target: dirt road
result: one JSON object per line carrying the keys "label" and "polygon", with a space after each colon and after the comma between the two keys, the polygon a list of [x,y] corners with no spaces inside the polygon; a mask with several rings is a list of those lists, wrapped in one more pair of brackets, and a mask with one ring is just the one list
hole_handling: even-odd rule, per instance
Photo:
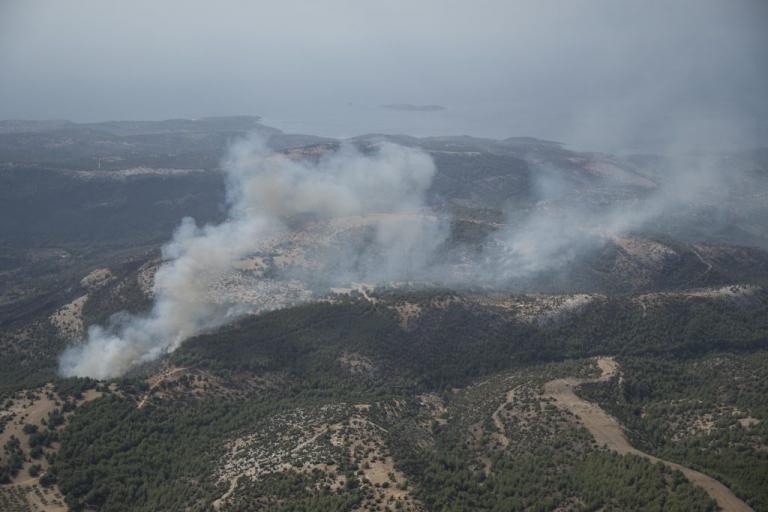
{"label": "dirt road", "polygon": [[176,368],[168,369],[150,378],[149,383],[149,388],[143,398],[138,402],[137,407],[139,409],[143,408],[152,395],[153,391],[165,381],[187,370],[187,368],[176,367]]}
{"label": "dirt road", "polygon": [[574,392],[575,388],[584,383],[607,381],[616,374],[619,365],[611,358],[598,358],[597,362],[603,373],[598,379],[557,379],[547,382],[544,387],[545,395],[554,399],[558,407],[569,411],[576,415],[593,436],[599,445],[604,445],[608,448],[621,454],[632,454],[644,457],[654,462],[661,462],[671,468],[681,471],[687,479],[707,492],[725,512],[750,512],[754,510],[733,494],[728,488],[718,481],[704,474],[681,465],[663,460],[634,448],[628,441],[619,422],[595,404],[579,398]]}
{"label": "dirt road", "polygon": [[504,409],[508,404],[514,401],[517,388],[515,388],[508,391],[505,396],[505,401],[496,409],[492,415],[492,418],[497,431],[491,435],[493,436],[502,447],[507,447],[510,443],[509,439],[506,435],[506,431],[504,423],[501,416]]}

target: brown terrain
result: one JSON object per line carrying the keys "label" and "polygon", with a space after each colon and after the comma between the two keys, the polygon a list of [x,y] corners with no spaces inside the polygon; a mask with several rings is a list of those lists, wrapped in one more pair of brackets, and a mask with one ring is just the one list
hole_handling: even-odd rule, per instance
{"label": "brown terrain", "polygon": [[[359,468],[355,475],[359,485],[370,490],[372,494],[354,510],[380,510],[384,506],[394,506],[403,511],[423,510],[423,505],[411,495],[407,477],[395,467],[395,461],[386,444],[385,435],[388,430],[368,418],[371,404],[338,404],[324,406],[319,410],[312,411],[299,408],[283,415],[273,417],[270,425],[251,434],[231,440],[219,471],[220,482],[225,484],[226,491],[212,503],[215,511],[238,499],[239,489],[248,480],[254,481],[276,473],[323,474],[319,484],[334,490],[344,489],[346,478],[334,460],[343,457],[355,460]],[[395,414],[402,404],[395,402],[386,406]]]}
{"label": "brown terrain", "polygon": [[[62,512],[68,510],[61,494],[56,485],[45,487],[40,484],[40,477],[48,467],[47,457],[41,457],[37,460],[27,459],[19,472],[9,485],[0,488],[0,510],[11,510],[49,512]],[[46,426],[46,418],[56,409],[60,410],[64,399],[55,393],[53,386],[49,384],[42,388],[19,394],[0,411],[0,420],[4,421],[4,428],[0,434],[0,446],[4,446],[12,438],[20,439],[23,449],[28,450],[28,434],[24,432],[24,425],[33,425],[42,431]],[[101,392],[92,389],[83,393],[83,397],[75,401],[76,406],[100,397]],[[29,473],[29,469],[34,463],[41,466],[40,475],[32,477]],[[58,443],[53,443],[51,447],[44,450],[44,454],[54,454],[58,449]]]}

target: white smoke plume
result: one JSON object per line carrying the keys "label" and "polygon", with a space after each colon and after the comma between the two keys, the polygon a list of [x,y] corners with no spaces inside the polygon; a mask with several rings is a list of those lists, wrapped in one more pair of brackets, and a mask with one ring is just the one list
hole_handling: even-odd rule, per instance
{"label": "white smoke plume", "polygon": [[[607,203],[584,201],[562,169],[534,168],[535,190],[538,202],[526,211],[512,210],[505,225],[487,238],[479,250],[448,244],[448,220],[426,208],[425,196],[436,170],[431,157],[422,150],[381,143],[372,154],[364,154],[350,146],[310,158],[295,159],[269,150],[263,141],[255,138],[235,144],[224,164],[228,186],[229,217],[223,224],[198,227],[192,219],[185,219],[163,251],[164,262],[155,279],[153,308],[145,315],[118,314],[108,326],[91,326],[86,341],[67,350],[59,360],[62,375],[104,378],[122,375],[132,367],[176,349],[185,339],[242,315],[288,305],[307,298],[282,296],[292,280],[322,293],[334,286],[346,287],[355,281],[377,285],[406,281],[452,286],[526,287],[526,281],[562,268],[610,240],[679,214],[698,205],[719,205],[728,201],[734,182],[744,182],[743,177],[723,172],[722,163],[709,157],[670,158],[652,182],[636,174],[628,177],[647,187],[645,194],[614,195]],[[244,258],[257,254],[273,254],[274,245],[308,236],[303,228],[291,228],[308,220],[327,229],[314,231],[301,265],[285,264],[270,288],[259,289],[259,294],[271,296],[270,304],[211,300],[210,288]],[[251,287],[264,286],[271,278],[247,283]]]}
{"label": "white smoke plume", "polygon": [[[422,151],[382,142],[370,156],[346,146],[316,161],[298,160],[269,150],[263,140],[253,138],[235,144],[224,164],[228,182],[229,216],[223,224],[198,227],[191,218],[184,219],[171,240],[162,250],[164,262],[156,275],[154,287],[155,302],[150,312],[140,315],[120,314],[113,318],[110,326],[92,326],[83,342],[66,350],[60,358],[60,373],[65,376],[84,376],[106,378],[122,375],[133,366],[156,359],[163,354],[174,350],[186,339],[205,329],[220,325],[243,313],[242,305],[212,303],[207,297],[208,288],[239,260],[263,247],[266,242],[287,230],[285,221],[300,215],[328,218],[352,216],[369,216],[373,237],[363,249],[331,251],[324,256],[330,259],[317,265],[320,270],[333,266],[336,273],[330,281],[342,279],[396,280],[421,271],[428,263],[431,254],[446,238],[444,226],[434,215],[425,214],[424,195],[436,171],[432,159]],[[373,256],[376,264],[366,265],[359,260]]]}
{"label": "white smoke plume", "polygon": [[[540,273],[563,268],[574,260],[614,238],[645,230],[652,224],[668,225],[681,222],[695,209],[703,207],[720,208],[733,199],[735,183],[749,183],[748,178],[735,170],[724,167],[723,162],[711,154],[697,154],[686,151],[679,151],[666,158],[655,183],[643,194],[612,200],[600,205],[586,206],[563,178],[567,172],[551,173],[546,169],[537,169],[536,186],[539,202],[521,221],[517,221],[519,211],[510,216],[507,223],[495,236],[496,246],[487,252],[484,273],[491,271],[499,280],[509,282],[532,277]],[[739,211],[747,208],[747,193],[736,194],[740,198]]]}

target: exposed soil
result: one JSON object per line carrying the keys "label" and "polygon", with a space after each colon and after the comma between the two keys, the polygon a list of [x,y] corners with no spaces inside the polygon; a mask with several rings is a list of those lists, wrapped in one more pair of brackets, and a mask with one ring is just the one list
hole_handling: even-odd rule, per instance
{"label": "exposed soil", "polygon": [[496,428],[497,432],[493,433],[493,436],[500,445],[505,448],[509,445],[510,441],[506,435],[506,431],[503,419],[502,419],[501,415],[506,406],[514,401],[517,388],[513,388],[506,393],[504,402],[496,409],[492,415],[492,419]]}
{"label": "exposed soil", "polygon": [[[23,432],[24,425],[33,425],[42,431],[45,426],[43,422],[51,412],[61,407],[62,399],[56,396],[52,385],[49,384],[42,388],[25,393],[20,393],[13,399],[13,404],[0,411],[0,417],[8,419],[0,436],[0,446],[4,446],[12,436],[20,440],[22,448],[26,453],[29,449],[28,441],[29,435]],[[29,475],[29,469],[34,463],[41,466],[41,475],[48,469],[48,463],[45,456],[35,460],[27,459],[11,484],[0,486],[0,490],[6,503],[16,503],[20,510],[31,510],[45,512],[59,512],[68,510],[57,486],[44,487],[39,484],[39,476],[33,477]],[[78,405],[102,396],[101,392],[92,389],[83,393],[82,399],[76,401]],[[44,450],[47,454],[58,450],[58,443],[54,443],[52,447]]]}
{"label": "exposed soil", "polygon": [[177,367],[169,368],[156,375],[153,376],[148,380],[149,388],[145,395],[138,403],[137,408],[142,408],[153,393],[161,384],[177,375],[181,374],[187,370],[187,368]]}
{"label": "exposed soil", "polygon": [[[418,511],[424,508],[410,493],[406,476],[396,468],[394,459],[385,442],[386,429],[369,419],[370,404],[324,406],[327,416],[323,417],[323,409],[311,411],[300,409],[273,418],[271,426],[259,429],[252,434],[232,440],[219,473],[220,481],[226,484],[226,491],[211,504],[218,511],[238,492],[241,477],[256,480],[273,473],[291,472],[310,475],[320,473],[324,475],[318,485],[327,485],[331,491],[340,491],[345,487],[347,475],[338,471],[338,465],[332,461],[341,456],[355,461],[359,468],[354,475],[360,486],[366,487],[371,493],[355,510],[366,510],[385,504],[406,511]],[[337,417],[343,410],[345,416]]]}
{"label": "exposed soil", "polygon": [[376,371],[376,367],[373,361],[369,358],[354,352],[343,352],[338,359],[341,366],[354,375],[365,375],[372,376]]}
{"label": "exposed soil", "polygon": [[80,281],[81,286],[89,291],[92,291],[100,288],[115,278],[115,277],[109,268],[98,268],[91,272]]}
{"label": "exposed soil", "polygon": [[63,306],[49,317],[50,321],[62,337],[66,339],[76,339],[83,336],[84,330],[84,326],[82,316],[83,307],[88,298],[87,293],[75,299],[71,302]]}
{"label": "exposed soil", "polygon": [[421,314],[422,310],[421,305],[414,303],[405,302],[394,306],[394,309],[398,315],[400,322],[399,322],[402,329],[406,331],[412,331],[417,321]]}

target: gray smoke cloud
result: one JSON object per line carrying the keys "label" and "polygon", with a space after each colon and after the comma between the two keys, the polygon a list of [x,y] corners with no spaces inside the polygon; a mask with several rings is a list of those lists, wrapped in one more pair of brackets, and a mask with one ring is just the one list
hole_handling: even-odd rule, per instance
{"label": "gray smoke cloud", "polygon": [[[328,251],[320,255],[325,261],[315,262],[320,270],[333,266],[344,270],[326,280],[359,279],[372,281],[395,280],[408,273],[421,273],[431,254],[446,237],[444,225],[432,215],[423,215],[425,193],[435,172],[431,157],[419,150],[383,143],[369,156],[347,146],[316,161],[298,160],[270,151],[262,139],[253,138],[235,144],[224,166],[227,175],[230,207],[229,220],[219,225],[197,226],[193,219],[185,219],[162,251],[164,262],[157,272],[154,287],[155,302],[150,312],[143,315],[119,314],[106,326],[92,326],[83,342],[66,350],[60,358],[60,374],[67,376],[113,377],[121,375],[135,365],[156,359],[165,353],[175,350],[186,339],[202,330],[222,325],[245,312],[242,304],[217,303],[209,299],[209,288],[242,258],[263,249],[274,239],[287,236],[286,222],[297,216],[308,215],[321,219],[362,217],[372,235],[365,248],[366,254],[375,256],[367,265],[361,264],[359,251]],[[283,305],[278,300],[272,307]]]}
{"label": "gray smoke cloud", "polygon": [[[346,144],[333,151],[300,154],[300,158],[271,151],[262,139],[252,138],[235,143],[224,163],[228,186],[229,218],[223,224],[199,226],[190,218],[184,220],[162,252],[164,262],[155,276],[153,308],[145,315],[118,314],[108,326],[91,326],[85,341],[66,350],[59,361],[62,375],[104,378],[122,375],[133,366],[155,359],[178,348],[183,341],[204,330],[220,326],[244,314],[278,308],[328,293],[334,287],[349,287],[355,283],[386,285],[404,282],[459,287],[480,285],[509,289],[552,270],[559,270],[610,240],[663,221],[685,216],[691,208],[728,206],[736,198],[738,208],[745,212],[751,203],[763,203],[765,184],[759,186],[721,157],[679,149],[645,177],[602,162],[600,172],[617,174],[646,192],[623,195],[607,186],[609,200],[592,202],[580,196],[564,169],[536,167],[533,174],[536,203],[526,210],[510,209],[506,223],[493,233],[474,251],[450,242],[450,218],[427,207],[425,201],[436,167],[427,152],[382,142],[366,153]],[[247,257],[282,260],[276,273],[244,283],[243,289],[267,300],[213,299],[211,293],[223,277]],[[304,294],[285,293],[292,288],[310,289]]]}
{"label": "gray smoke cloud", "polygon": [[[724,217],[752,216],[758,218],[759,228],[765,230],[764,216],[768,213],[764,199],[768,183],[741,168],[726,154],[701,151],[701,147],[689,139],[681,138],[674,143],[648,178],[635,174],[632,180],[646,188],[644,192],[637,191],[625,198],[619,194],[601,204],[589,204],[563,177],[568,175],[567,169],[551,173],[549,169],[536,169],[535,188],[539,202],[521,217],[518,211],[509,212],[506,225],[495,235],[495,244],[487,253],[482,273],[508,283],[527,278],[552,270],[561,269],[573,261],[608,242],[632,233],[675,230],[684,235],[694,232],[693,225],[704,222],[704,215],[716,212]],[[708,225],[699,228],[712,231],[717,227]]]}

